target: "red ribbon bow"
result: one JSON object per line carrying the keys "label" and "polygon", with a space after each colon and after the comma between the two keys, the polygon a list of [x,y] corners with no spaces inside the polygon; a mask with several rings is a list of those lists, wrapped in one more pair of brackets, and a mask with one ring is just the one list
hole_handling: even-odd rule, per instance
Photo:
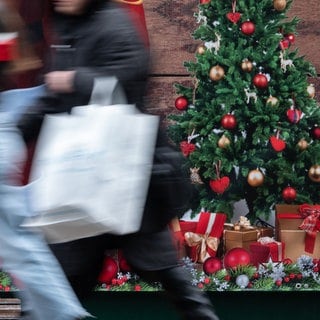
{"label": "red ribbon bow", "polygon": [[304,204],[299,207],[299,212],[300,214],[304,219],[302,223],[299,227],[301,229],[306,231],[305,247],[305,251],[311,253],[313,253],[317,234],[320,230],[320,206]]}

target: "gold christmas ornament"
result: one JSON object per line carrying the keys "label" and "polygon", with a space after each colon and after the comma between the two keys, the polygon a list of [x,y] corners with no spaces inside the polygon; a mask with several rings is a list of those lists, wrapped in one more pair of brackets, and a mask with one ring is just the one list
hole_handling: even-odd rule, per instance
{"label": "gold christmas ornament", "polygon": [[266,104],[273,107],[274,107],[278,106],[279,102],[278,98],[271,96],[267,99]]}
{"label": "gold christmas ornament", "polygon": [[201,55],[205,53],[206,49],[207,48],[203,45],[199,45],[196,51],[197,53]]}
{"label": "gold christmas ornament", "polygon": [[242,61],[241,65],[241,69],[245,72],[251,72],[253,68],[253,63],[247,59],[246,59]]}
{"label": "gold christmas ornament", "polygon": [[313,84],[310,84],[309,86],[308,84],[307,91],[310,98],[314,98],[315,96],[315,88]]}
{"label": "gold christmas ornament", "polygon": [[311,166],[308,172],[308,175],[311,181],[315,182],[319,183],[320,181],[320,165],[314,165],[312,166]]}
{"label": "gold christmas ornament", "polygon": [[287,5],[287,1],[285,0],[274,0],[273,3],[274,9],[278,11],[283,11],[285,9]]}
{"label": "gold christmas ornament", "polygon": [[223,134],[219,140],[218,139],[218,144],[219,148],[223,148],[221,149],[225,148],[230,145],[230,139],[224,135]]}
{"label": "gold christmas ornament", "polygon": [[262,185],[264,181],[264,176],[262,172],[258,169],[254,169],[249,172],[247,179],[248,184],[253,187],[257,187]]}
{"label": "gold christmas ornament", "polygon": [[214,81],[218,81],[222,79],[224,77],[225,73],[224,69],[221,66],[217,65],[210,69],[209,75],[210,79]]}
{"label": "gold christmas ornament", "polygon": [[305,139],[300,139],[298,143],[298,145],[299,149],[303,151],[303,150],[307,149],[309,144],[308,143]]}

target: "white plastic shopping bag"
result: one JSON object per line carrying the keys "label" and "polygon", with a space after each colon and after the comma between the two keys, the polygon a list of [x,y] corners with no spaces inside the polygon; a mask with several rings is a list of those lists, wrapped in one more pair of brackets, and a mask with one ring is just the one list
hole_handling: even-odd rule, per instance
{"label": "white plastic shopping bag", "polygon": [[46,116],[37,144],[31,173],[32,189],[31,203],[38,215],[28,220],[25,226],[41,229],[51,243],[64,242],[105,233],[120,234],[126,234],[138,231],[140,226],[149,184],[156,138],[159,122],[158,116],[144,114],[132,111],[133,106],[123,108],[124,104],[116,106],[106,106],[87,108],[85,112],[69,114],[51,115]]}

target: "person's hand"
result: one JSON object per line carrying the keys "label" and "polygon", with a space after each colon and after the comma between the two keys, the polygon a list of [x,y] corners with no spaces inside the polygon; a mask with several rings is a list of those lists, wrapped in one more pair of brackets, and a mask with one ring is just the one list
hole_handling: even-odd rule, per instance
{"label": "person's hand", "polygon": [[75,71],[52,71],[54,72],[50,72],[45,75],[45,82],[49,90],[50,90],[57,93],[70,93],[74,91],[74,89],[73,85],[74,81]]}

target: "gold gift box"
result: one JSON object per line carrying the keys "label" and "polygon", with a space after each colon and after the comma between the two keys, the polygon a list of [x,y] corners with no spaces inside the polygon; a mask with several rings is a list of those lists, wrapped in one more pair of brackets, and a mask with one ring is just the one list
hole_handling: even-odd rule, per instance
{"label": "gold gift box", "polygon": [[284,257],[290,259],[294,262],[302,255],[307,255],[316,258],[320,258],[320,233],[317,234],[313,253],[312,254],[305,251],[305,241],[306,233],[304,230],[300,230],[299,227],[304,220],[299,214],[299,205],[278,204],[276,207],[276,237],[277,241],[285,242],[285,250]]}
{"label": "gold gift box", "polygon": [[233,248],[238,247],[245,248],[243,249],[249,250],[250,244],[256,241],[261,237],[273,237],[274,233],[273,228],[269,227],[254,227],[250,229],[242,229],[238,230],[226,229],[224,231],[224,248],[225,252]]}

